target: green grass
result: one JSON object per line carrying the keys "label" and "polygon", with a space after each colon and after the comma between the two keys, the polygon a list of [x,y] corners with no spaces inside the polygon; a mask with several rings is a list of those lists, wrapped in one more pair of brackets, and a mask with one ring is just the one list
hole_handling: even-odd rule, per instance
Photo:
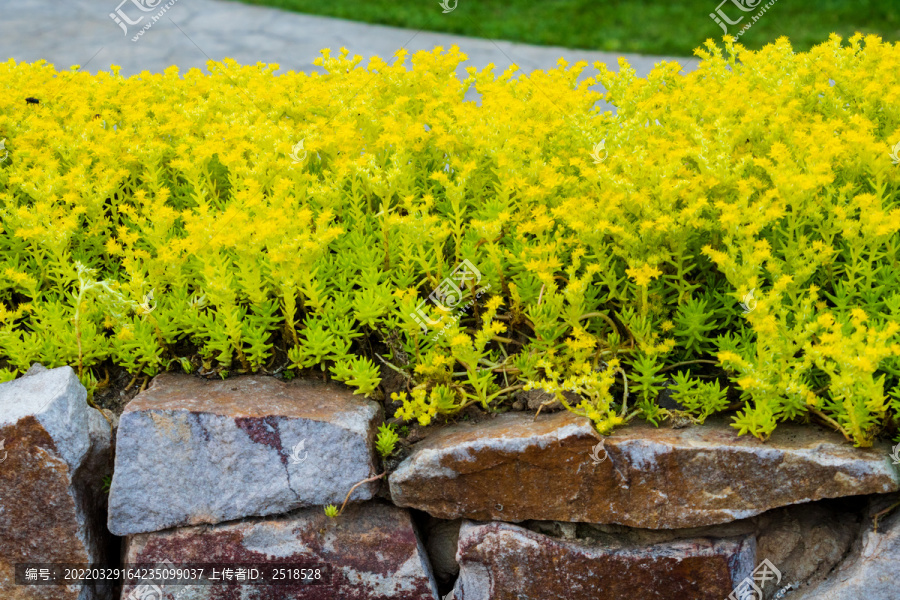
{"label": "green grass", "polygon": [[[707,38],[721,39],[722,30],[709,16],[722,0],[649,0],[627,1],[576,0],[459,0],[455,10],[444,15],[437,0],[262,0],[243,0],[249,3],[278,7],[299,12],[402,27],[540,44],[618,52],[687,56]],[[879,34],[887,41],[900,41],[900,3],[893,0],[821,0],[817,1],[779,0],[741,37],[741,43],[754,50],[783,35],[788,36],[798,51],[824,41],[833,31],[847,38],[856,31]],[[746,14],[740,25],[731,27],[732,35],[766,4],[764,0],[752,12],[742,13],[730,1],[721,8],[732,20]]]}

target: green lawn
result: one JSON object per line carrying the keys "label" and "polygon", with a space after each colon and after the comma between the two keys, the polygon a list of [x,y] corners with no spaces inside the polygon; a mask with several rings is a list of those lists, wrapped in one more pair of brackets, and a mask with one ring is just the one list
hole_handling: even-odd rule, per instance
{"label": "green lawn", "polygon": [[[627,1],[571,0],[460,0],[452,12],[444,14],[437,0],[243,0],[249,3],[273,6],[304,13],[344,18],[357,21],[539,44],[620,52],[689,56],[708,37],[721,38],[723,31],[710,17],[721,0],[649,0]],[[797,50],[805,50],[835,31],[846,38],[854,32],[875,33],[890,41],[900,40],[900,4],[894,0],[820,0],[816,1],[778,0],[740,39],[748,48],[758,48],[782,35],[789,36]],[[746,14],[741,24],[731,27],[729,33],[735,33],[766,4],[766,0],[749,0],[755,7],[752,12],[742,12],[730,1],[721,8],[732,21]]]}

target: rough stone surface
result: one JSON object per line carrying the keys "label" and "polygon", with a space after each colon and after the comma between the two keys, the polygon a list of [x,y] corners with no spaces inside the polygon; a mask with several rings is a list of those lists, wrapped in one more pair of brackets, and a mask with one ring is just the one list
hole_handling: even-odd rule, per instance
{"label": "rough stone surface", "polygon": [[777,586],[773,582],[765,590],[767,599],[773,598],[777,591],[790,585],[792,590],[797,589],[800,585],[819,581],[828,575],[845,557],[853,544],[859,528],[859,514],[854,512],[841,511],[839,507],[827,507],[816,503],[812,505],[794,506],[769,512],[754,519],[757,533],[757,560],[767,559],[779,569],[783,577]]}
{"label": "rough stone surface", "polygon": [[[287,384],[271,377],[245,377],[213,382],[190,376],[165,374],[156,377],[151,387],[129,403],[121,417],[117,432],[115,470],[110,493],[109,530],[118,535],[154,531],[176,526],[227,521],[244,517],[283,513],[298,507],[342,502],[354,484],[375,474],[372,442],[382,411],[376,404],[359,399],[341,386],[299,381]],[[358,486],[351,499],[364,500],[372,498],[378,482]]]}
{"label": "rough stone surface", "polygon": [[[308,586],[194,586],[189,590],[190,600],[248,599],[259,600],[436,600],[437,593],[428,562],[408,511],[376,501],[350,506],[336,519],[327,518],[321,508],[302,509],[278,518],[254,519],[212,526],[195,526],[161,532],[134,535],[127,539],[125,562],[130,563],[240,563],[327,563],[333,569],[330,585]],[[183,587],[170,587],[159,600],[171,600]],[[134,586],[124,586],[122,598],[133,592]]]}
{"label": "rough stone surface", "polygon": [[[543,412],[554,412],[565,409],[561,403],[555,399],[555,395],[548,393],[542,389],[532,389],[534,390],[520,391],[516,397],[521,404],[521,409],[536,410],[540,409]],[[568,401],[572,401],[571,392],[563,392]]]}
{"label": "rough stone surface", "polygon": [[526,521],[523,526],[538,533],[591,546],[615,547],[632,546],[649,546],[700,538],[716,538],[752,536],[757,540],[756,546],[757,564],[766,558],[783,574],[780,582],[770,581],[763,589],[765,600],[772,600],[780,590],[790,586],[792,591],[802,584],[818,582],[843,560],[853,543],[859,529],[861,502],[851,500],[824,500],[816,502],[779,508],[754,517],[725,524],[694,528],[666,530],[638,529],[618,525],[558,522],[554,521]]}
{"label": "rough stone surface", "polygon": [[461,518],[515,522],[531,519],[620,524],[644,528],[684,528],[724,523],[756,515],[772,508],[826,498],[897,491],[899,474],[889,462],[889,448],[884,443],[868,449],[855,449],[838,435],[817,427],[782,424],[765,444],[750,436],[741,436],[724,420],[709,419],[704,426],[676,429],[634,424],[605,439],[598,463],[590,455],[598,441],[588,421],[566,412],[538,416],[536,422],[527,414],[506,414],[473,426],[464,423],[447,428],[413,447],[413,452],[390,477],[390,491],[395,504],[421,509],[438,518]]}
{"label": "rough stone surface", "polygon": [[453,591],[453,600],[593,600],[597,598],[615,598],[721,600],[727,596],[738,582],[752,572],[755,562],[755,542],[752,536],[724,539],[699,538],[641,547],[591,546],[549,537],[515,525],[497,522],[481,524],[466,521],[461,527],[458,554],[460,576]]}
{"label": "rough stone surface", "polygon": [[[864,521],[861,534],[854,549],[835,570],[817,585],[801,587],[799,593],[787,597],[791,600],[895,600],[900,597],[900,583],[897,578],[900,574],[900,508],[897,508],[885,518],[879,521],[876,533],[870,513],[869,518]],[[885,504],[900,502],[900,497],[894,497],[873,504],[879,508],[885,508]]]}
{"label": "rough stone surface", "polygon": [[458,546],[459,532],[462,520],[444,521],[435,519],[427,527],[425,534],[425,547],[436,579],[442,583],[452,583],[459,573],[459,565],[456,559],[456,554]]}
{"label": "rough stone surface", "polygon": [[100,587],[15,586],[15,563],[107,563],[109,538],[104,522],[105,496],[101,491],[103,478],[111,471],[110,426],[100,413],[86,404],[86,391],[71,368],[65,367],[50,370],[32,367],[27,376],[0,385],[0,559],[0,597],[4,600],[99,600],[111,597],[111,590]]}

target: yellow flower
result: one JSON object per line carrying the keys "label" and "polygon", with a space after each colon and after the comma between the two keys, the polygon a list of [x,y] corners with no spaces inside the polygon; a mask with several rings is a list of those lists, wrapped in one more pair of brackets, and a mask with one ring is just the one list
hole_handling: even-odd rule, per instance
{"label": "yellow flower", "polygon": [[471,338],[467,335],[463,333],[459,333],[452,338],[450,342],[451,347],[463,346],[467,346],[471,344]]}
{"label": "yellow flower", "polygon": [[638,286],[644,287],[648,285],[650,281],[661,275],[662,273],[658,268],[645,264],[638,268],[630,268],[626,270],[626,274],[633,279]]}

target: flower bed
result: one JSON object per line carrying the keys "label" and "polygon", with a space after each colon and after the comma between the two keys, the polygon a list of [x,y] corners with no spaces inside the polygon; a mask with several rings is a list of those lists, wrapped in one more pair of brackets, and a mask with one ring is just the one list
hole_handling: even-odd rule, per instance
{"label": "flower bed", "polygon": [[[397,416],[424,424],[472,405],[501,411],[522,387],[540,387],[605,432],[632,419],[704,418],[736,407],[735,428],[766,439],[779,421],[815,418],[841,431],[857,445],[870,445],[877,435],[896,435],[900,403],[900,286],[897,265],[899,168],[889,153],[900,137],[900,47],[857,35],[846,44],[836,37],[806,53],[793,53],[786,39],[757,52],[707,43],[698,71],[682,76],[677,65],[663,62],[644,80],[627,67],[578,82],[584,63],[521,77],[471,69],[463,83],[453,73],[464,56],[454,49],[415,54],[409,69],[402,51],[393,64],[322,53],[327,74],[275,73],[277,65],[210,64],[210,71],[121,77],[113,73],[58,72],[46,64],[0,64],[0,135],[8,152],[0,166],[0,344],[2,379],[12,379],[32,362],[73,365],[90,389],[109,364],[147,375],[170,369],[236,372],[319,369],[369,395],[387,392],[380,379],[393,370],[403,375]],[[600,82],[617,114],[594,107],[601,95],[588,88]],[[473,84],[482,95],[480,106],[463,98]],[[658,396],[664,388],[677,408],[661,408]]]}

